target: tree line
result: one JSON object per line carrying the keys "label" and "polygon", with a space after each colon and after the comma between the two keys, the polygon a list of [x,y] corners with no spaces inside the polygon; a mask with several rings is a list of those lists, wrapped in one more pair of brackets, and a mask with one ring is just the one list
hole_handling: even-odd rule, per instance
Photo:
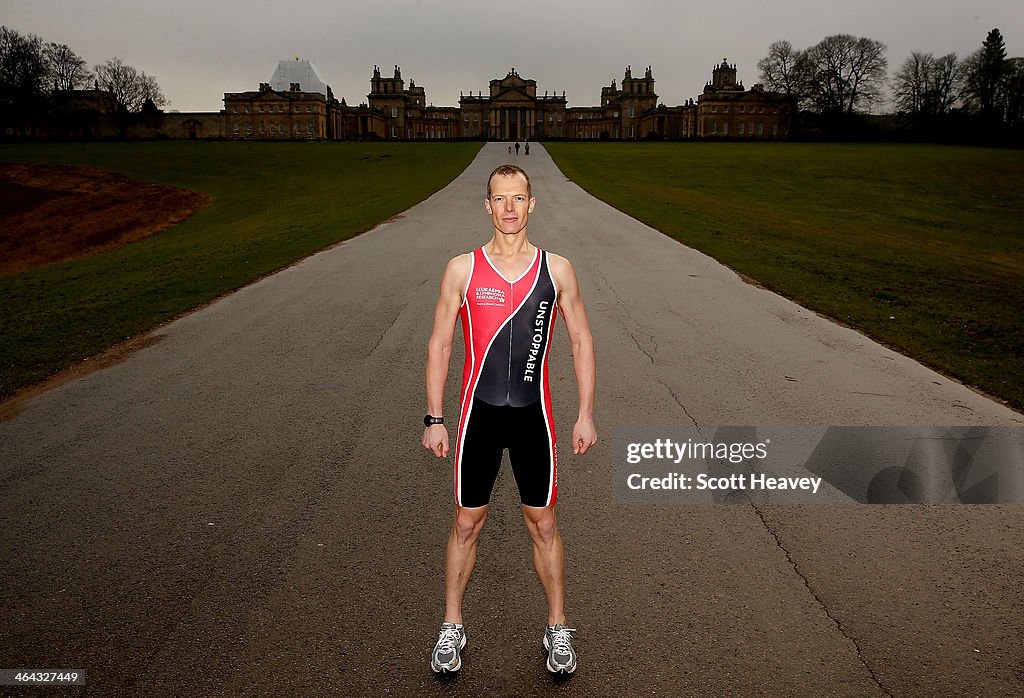
{"label": "tree line", "polygon": [[946,129],[974,127],[993,135],[1021,131],[1024,126],[1024,57],[1008,58],[1002,33],[997,28],[990,31],[979,49],[962,59],[954,53],[939,56],[915,50],[889,78],[885,44],[872,39],[845,34],[833,35],[806,49],[797,50],[785,39],[769,45],[768,55],[758,62],[761,83],[768,89],[786,95],[790,103],[791,132],[800,133],[810,120],[820,125],[848,125],[890,97],[897,113],[915,130],[932,133]]}
{"label": "tree line", "polygon": [[124,63],[121,59],[114,57],[89,69],[87,62],[65,44],[46,42],[40,37],[33,34],[23,34],[5,26],[0,26],[0,108],[9,121],[47,113],[55,93],[93,87],[111,93],[119,109],[126,113],[139,113],[144,107],[158,109],[168,104],[155,77]]}

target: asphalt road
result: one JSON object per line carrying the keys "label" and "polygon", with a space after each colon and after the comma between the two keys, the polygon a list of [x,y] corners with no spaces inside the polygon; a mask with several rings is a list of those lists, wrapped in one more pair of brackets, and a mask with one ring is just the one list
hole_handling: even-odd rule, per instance
{"label": "asphalt road", "polygon": [[[423,367],[437,285],[446,259],[486,242],[490,224],[482,205],[486,174],[509,155],[491,143],[453,184],[384,226],[297,264],[156,331],[151,345],[121,362],[38,395],[0,426],[0,537],[3,552],[0,668],[84,668],[89,695],[747,695],[1011,695],[1024,691],[1024,506],[636,506],[612,501],[611,429],[622,425],[1023,424],[1024,417],[765,290],[585,194],[558,171],[539,144],[518,160],[531,174],[538,202],[530,239],[574,261],[593,327],[599,359],[598,446],[585,457],[572,457],[568,444],[577,403],[565,330],[557,331],[551,375],[562,452],[558,512],[567,550],[568,621],[577,631],[581,670],[568,681],[553,681],[544,669],[540,642],[545,612],[510,474],[503,468],[465,606],[468,640],[462,672],[445,682],[434,678],[427,664],[442,612],[442,555],[452,513],[451,466],[420,449]],[[462,352],[454,357],[445,412],[453,417]]]}

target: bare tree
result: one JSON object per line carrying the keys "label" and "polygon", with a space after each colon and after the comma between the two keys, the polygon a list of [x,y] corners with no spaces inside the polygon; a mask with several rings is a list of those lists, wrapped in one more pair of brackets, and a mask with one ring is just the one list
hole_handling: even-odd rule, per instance
{"label": "bare tree", "polygon": [[16,31],[5,26],[0,26],[0,92],[6,101],[19,102],[44,93],[47,74],[47,66],[44,54],[42,38],[34,35],[23,35]]}
{"label": "bare tree", "polygon": [[923,112],[929,74],[934,58],[931,54],[926,54],[915,51],[904,62],[894,76],[893,95],[897,108],[902,112],[913,115],[918,115]]}
{"label": "bare tree", "polygon": [[808,65],[808,91],[811,102],[824,114],[853,113],[868,106],[881,97],[885,85],[887,64],[884,43],[864,37],[859,38],[846,34],[828,36],[805,52]]}
{"label": "bare tree", "polygon": [[806,106],[809,80],[806,52],[793,49],[792,44],[787,40],[780,40],[769,45],[768,55],[758,62],[760,81],[768,90],[783,94],[787,97],[789,126],[791,132],[800,132],[800,109]]}
{"label": "bare tree", "polygon": [[1004,85],[1005,121],[1009,127],[1018,128],[1024,126],[1024,57],[1015,57],[1008,60],[1006,75],[1004,79]]}
{"label": "bare tree", "polygon": [[156,108],[161,108],[167,105],[168,101],[163,94],[154,76],[149,75],[144,72],[140,72],[139,77],[139,83],[140,95],[142,99],[142,104],[149,102]]}
{"label": "bare tree", "polygon": [[955,53],[950,53],[935,59],[931,87],[932,108],[935,114],[944,114],[949,112],[961,101],[964,87],[964,66]]}
{"label": "bare tree", "polygon": [[131,112],[139,111],[144,100],[140,85],[139,72],[133,67],[124,63],[121,59],[115,57],[102,64],[95,66],[95,71],[100,87],[112,93],[114,97],[123,110]]}
{"label": "bare tree", "polygon": [[123,110],[130,112],[139,112],[148,99],[157,108],[165,106],[167,102],[155,78],[126,64],[120,58],[115,57],[95,67],[97,79],[102,88],[111,92]]}
{"label": "bare tree", "polygon": [[55,90],[74,90],[86,87],[92,78],[92,74],[88,70],[86,62],[66,45],[51,43],[46,43],[44,51],[47,63],[49,77]]}
{"label": "bare tree", "polygon": [[781,40],[770,44],[767,56],[758,62],[758,68],[760,72],[760,80],[769,90],[792,96],[799,100],[806,94],[806,57],[803,51],[794,50],[790,42],[786,40]]}
{"label": "bare tree", "polygon": [[896,105],[899,110],[916,118],[928,118],[948,113],[959,100],[962,91],[963,71],[959,60],[954,52],[937,58],[930,53],[923,53],[914,51],[904,62],[894,76],[892,92]]}

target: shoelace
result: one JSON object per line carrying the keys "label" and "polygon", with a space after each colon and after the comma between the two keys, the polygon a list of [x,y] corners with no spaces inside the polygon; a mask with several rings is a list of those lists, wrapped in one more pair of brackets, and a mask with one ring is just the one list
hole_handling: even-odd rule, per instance
{"label": "shoelace", "polygon": [[438,642],[438,650],[442,653],[448,653],[453,651],[459,637],[459,632],[457,628],[447,628],[442,630]]}
{"label": "shoelace", "polygon": [[571,647],[572,633],[576,632],[576,628],[564,628],[551,632],[551,642],[553,650],[561,654],[567,654],[571,653]]}

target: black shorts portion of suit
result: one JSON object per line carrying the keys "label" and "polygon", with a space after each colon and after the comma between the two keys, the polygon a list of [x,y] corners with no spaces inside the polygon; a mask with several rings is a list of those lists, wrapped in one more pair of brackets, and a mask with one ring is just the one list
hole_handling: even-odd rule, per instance
{"label": "black shorts portion of suit", "polygon": [[552,453],[555,447],[550,438],[540,400],[524,407],[492,405],[474,398],[466,429],[462,458],[466,466],[461,469],[460,496],[462,507],[478,507],[488,504],[500,467],[504,450],[508,449],[510,460],[522,503],[528,506],[542,507],[551,504],[556,484]]}

